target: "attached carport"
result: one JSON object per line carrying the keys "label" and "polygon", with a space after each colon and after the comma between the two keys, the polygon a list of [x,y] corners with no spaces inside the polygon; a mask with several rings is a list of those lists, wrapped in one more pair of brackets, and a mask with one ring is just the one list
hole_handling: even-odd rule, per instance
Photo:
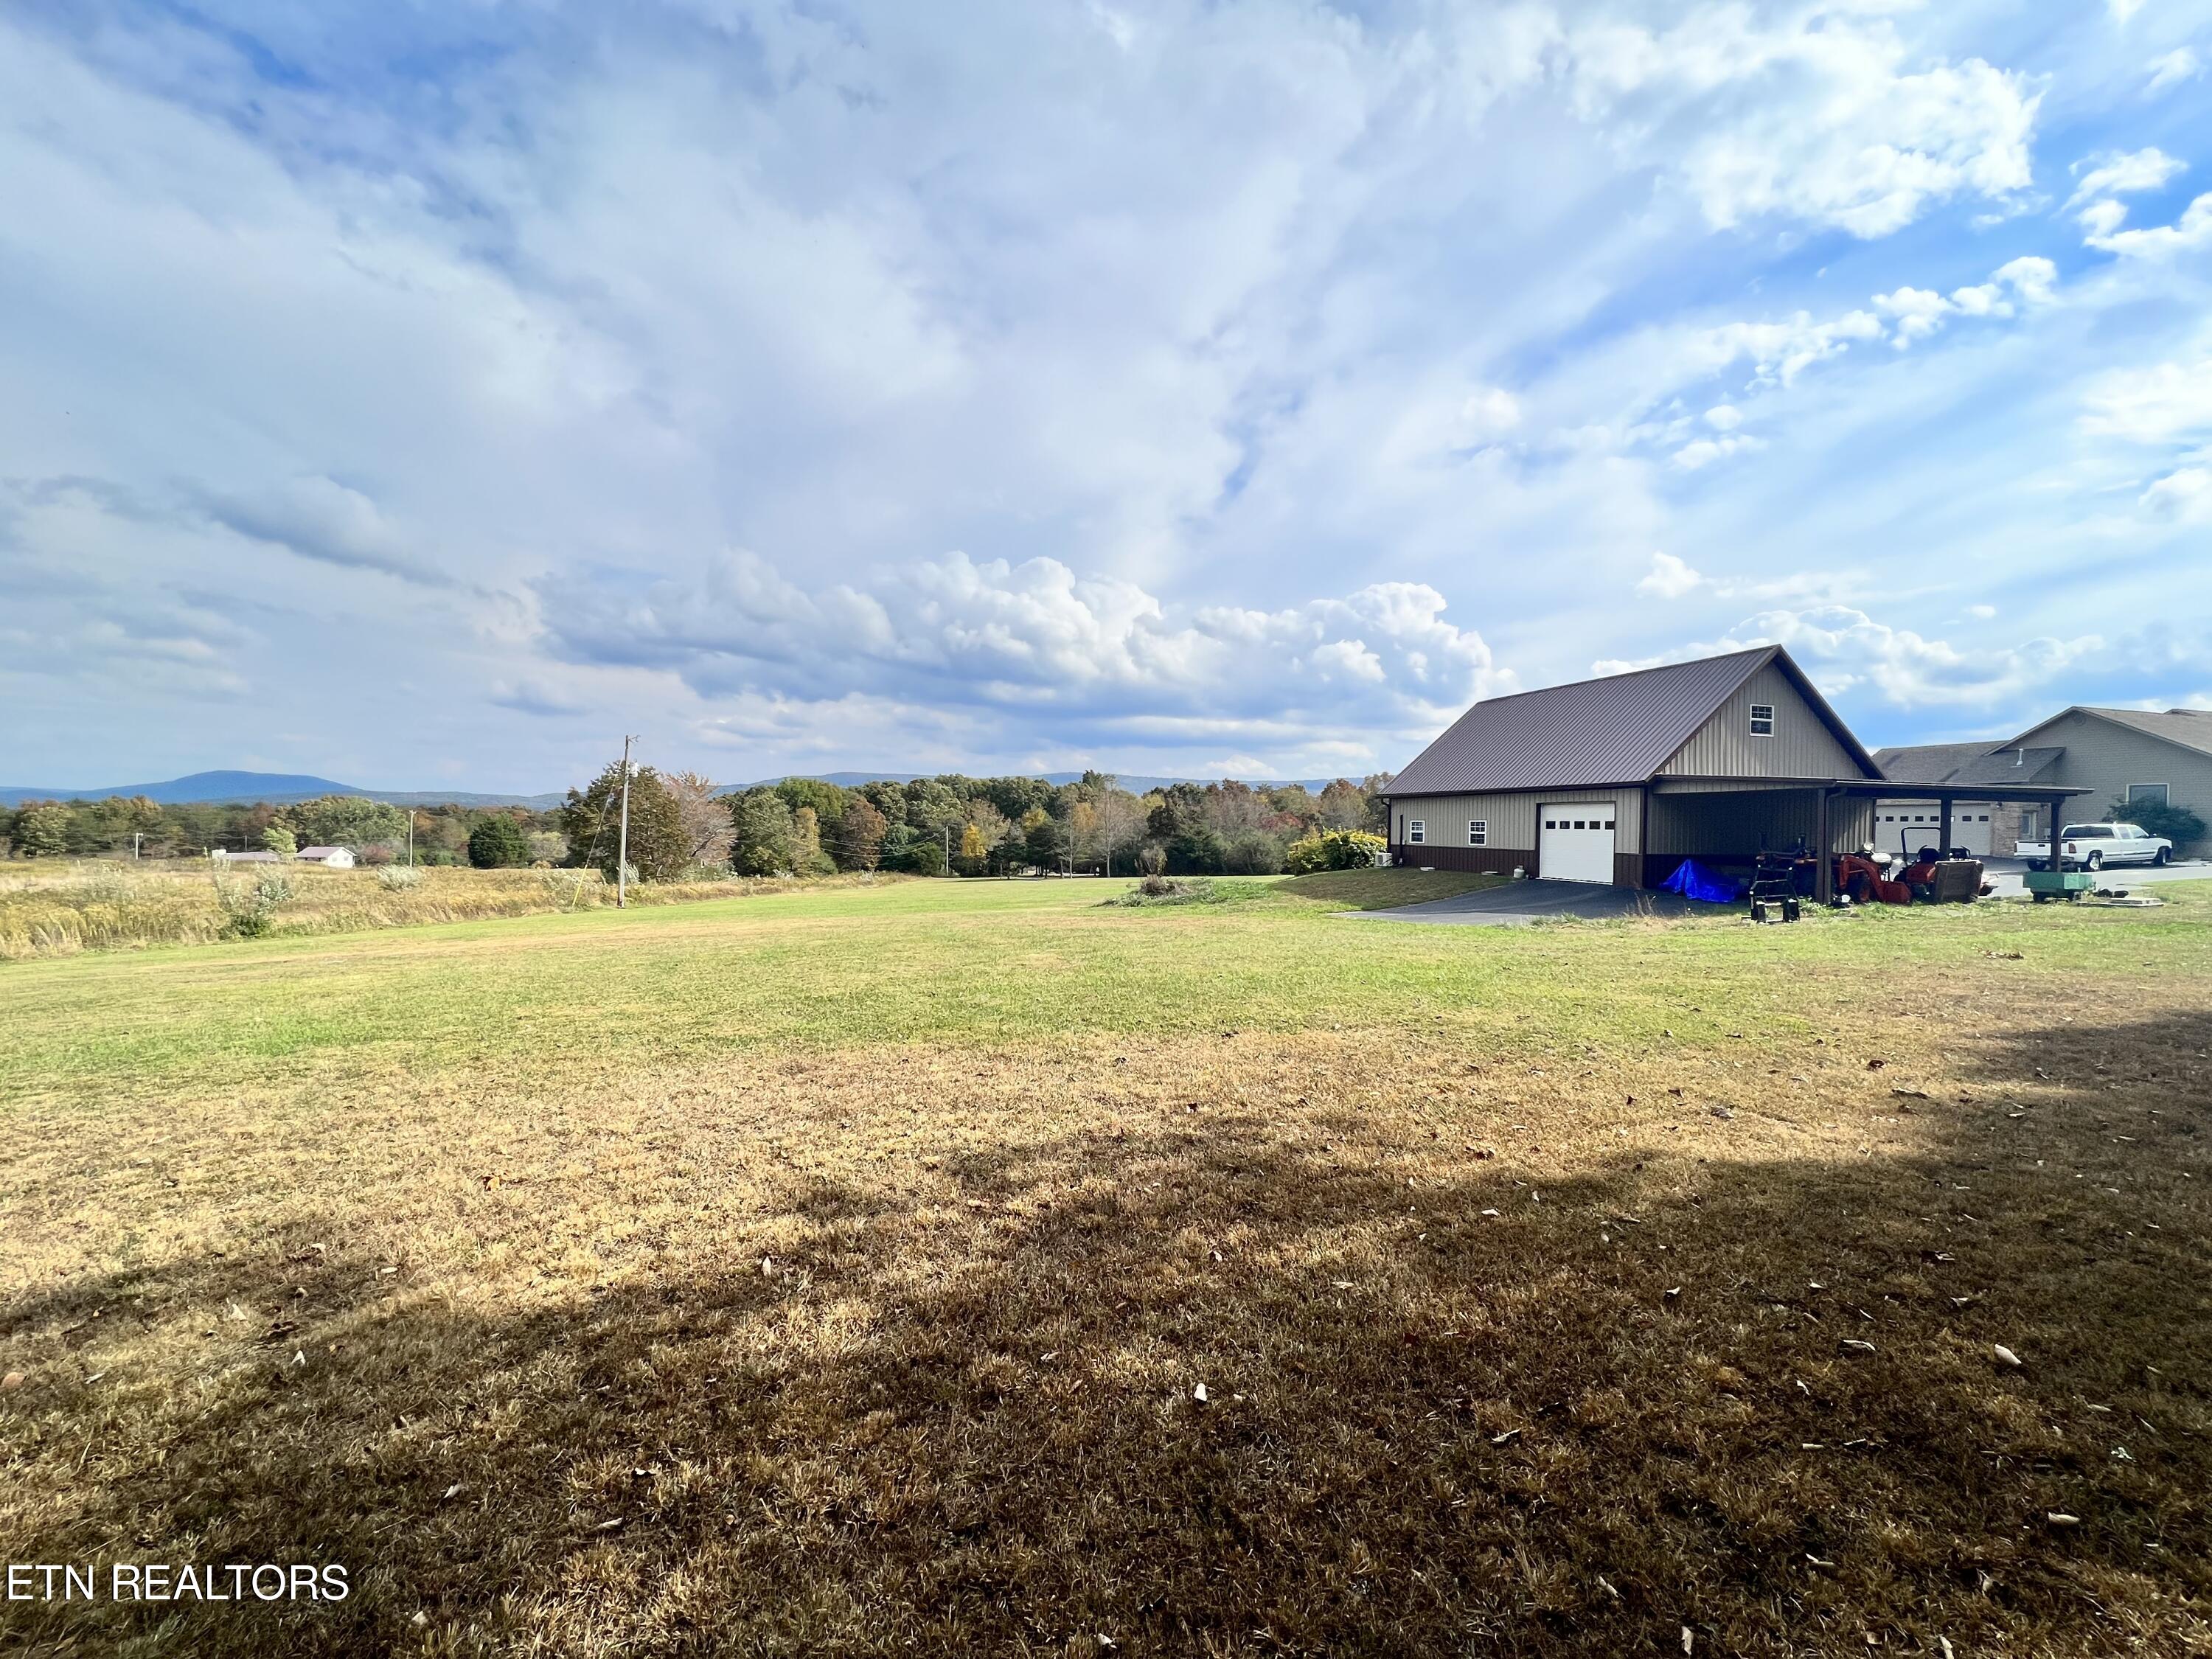
{"label": "attached carport", "polygon": [[1937,807],[1935,844],[1946,849],[1954,844],[1952,815],[1957,801],[2014,801],[2045,807],[2054,825],[2061,822],[2066,801],[2091,791],[2045,785],[2017,787],[1978,784],[1954,788],[1877,780],[1828,778],[1763,779],[1669,777],[1653,781],[1645,820],[1644,881],[1656,886],[1686,857],[1724,868],[1749,866],[1759,852],[1800,845],[1827,854],[1815,860],[1814,897],[1823,904],[1833,901],[1834,858],[1872,843],[1875,801],[1929,801]]}

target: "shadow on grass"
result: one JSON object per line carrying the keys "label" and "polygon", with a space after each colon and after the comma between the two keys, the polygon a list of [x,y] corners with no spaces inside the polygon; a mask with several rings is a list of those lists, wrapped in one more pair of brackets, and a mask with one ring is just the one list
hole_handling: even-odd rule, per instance
{"label": "shadow on grass", "polygon": [[1905,1101],[1910,1151],[1836,1161],[1621,1155],[1554,1188],[1474,1161],[1410,1185],[1383,1148],[1289,1138],[1262,1114],[1209,1109],[1140,1132],[1085,1133],[1030,1153],[956,1160],[957,1199],[929,1207],[848,1182],[802,1182],[790,1196],[807,1242],[787,1259],[706,1259],[557,1308],[430,1301],[361,1264],[293,1263],[301,1240],[9,1309],[1,1334],[64,1352],[63,1326],[149,1304],[272,1305],[304,1280],[297,1328],[252,1358],[234,1338],[206,1382],[110,1399],[78,1386],[22,1397],[3,1428],[12,1482],[64,1483],[53,1520],[6,1523],[14,1560],[337,1561],[353,1573],[348,1600],[315,1607],[3,1607],[0,1627],[17,1650],[241,1654],[426,1652],[1677,1652],[1686,1626],[1703,1652],[1973,1651],[2200,1651],[2212,1578],[2212,1323],[2204,1235],[2209,1017],[2084,1032],[2065,1024],[1967,1049],[1964,1097]]}

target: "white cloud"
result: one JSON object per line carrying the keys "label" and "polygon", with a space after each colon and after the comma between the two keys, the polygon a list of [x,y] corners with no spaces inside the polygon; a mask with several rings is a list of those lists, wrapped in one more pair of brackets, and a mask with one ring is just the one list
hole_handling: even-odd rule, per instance
{"label": "white cloud", "polygon": [[2185,45],[2153,59],[2148,66],[2150,76],[2145,92],[2154,94],[2197,77],[2203,72],[2203,65],[2197,53]]}
{"label": "white cloud", "polygon": [[1390,581],[1279,610],[1210,605],[1176,620],[1156,596],[1126,580],[1082,578],[1054,559],[975,562],[958,553],[853,583],[802,589],[750,552],[716,556],[696,584],[658,583],[628,595],[586,580],[548,583],[542,597],[550,643],[572,661],[647,667],[677,674],[702,696],[752,696],[808,702],[830,686],[913,705],[1053,711],[1090,729],[1115,730],[1140,718],[1303,720],[1334,736],[1368,721],[1393,731],[1513,685],[1479,634],[1444,621],[1444,597],[1424,585]]}
{"label": "white cloud", "polygon": [[1974,604],[1966,608],[1968,615],[1978,620],[1990,620],[1997,615],[1997,609],[1995,605],[1987,604]]}
{"label": "white cloud", "polygon": [[1933,291],[1906,287],[1874,298],[1875,310],[1895,319],[1891,342],[1899,350],[1937,331],[1949,317],[2012,318],[2018,307],[2038,307],[2051,303],[2057,269],[2050,260],[2033,255],[2012,259],[1996,271],[1989,283],[1955,289],[1948,298]]}
{"label": "white cloud", "polygon": [[1741,410],[1731,405],[1723,404],[1707,410],[1704,419],[1713,429],[1723,433],[1732,432],[1741,426],[1743,418]]}
{"label": "white cloud", "polygon": [[2124,27],[2142,8],[2147,0],[2106,0],[2108,10],[2116,23]]}
{"label": "white cloud", "polygon": [[1911,70],[1911,52],[1887,18],[1806,8],[1766,27],[1744,6],[1703,6],[1662,31],[1615,21],[1571,28],[1567,35],[1577,105],[1587,118],[1624,118],[1636,131],[1692,133],[1680,168],[1708,222],[1723,228],[1771,212],[1838,228],[1863,239],[1886,235],[1916,220],[1931,204],[1963,193],[2001,198],[2031,184],[2030,139],[2039,97],[2023,77],[1976,58]]}
{"label": "white cloud", "polygon": [[1655,552],[1652,556],[1651,570],[1638,583],[1637,591],[1666,599],[1678,599],[1695,590],[1705,582],[1705,578],[1677,556],[1663,552]]}
{"label": "white cloud", "polygon": [[[2109,153],[2075,163],[2079,183],[2065,206],[2070,208],[2100,196],[2132,193],[2159,189],[2186,169],[2186,163],[2152,147],[2131,153]],[[2090,167],[2085,173],[2081,171],[2085,165]]]}
{"label": "white cloud", "polygon": [[2088,240],[2094,243],[2100,238],[2107,237],[2125,221],[2129,210],[2124,204],[2108,198],[2094,202],[2082,210],[2077,218],[2088,234]]}
{"label": "white cloud", "polygon": [[2186,525],[2212,524],[2212,465],[2193,465],[2179,468],[2155,480],[2145,489],[2141,504],[2154,513],[2166,514]]}
{"label": "white cloud", "polygon": [[2212,357],[2191,363],[2168,362],[2143,368],[2112,372],[2095,381],[2085,398],[2081,426],[2083,432],[2144,444],[2160,444],[2212,430]]}
{"label": "white cloud", "polygon": [[1596,672],[1609,673],[1768,644],[1785,646],[1830,697],[1853,691],[1875,695],[1897,708],[1994,708],[2044,689],[2071,666],[2104,647],[2104,640],[2090,634],[2067,640],[2041,638],[2012,646],[1970,650],[1881,623],[1863,611],[1840,605],[1803,610],[1773,609],[1748,617],[1721,638],[1640,660],[1607,660],[1596,665]]}
{"label": "white cloud", "polygon": [[1670,460],[1675,467],[1685,471],[1694,471],[1736,454],[1759,449],[1764,447],[1759,440],[1747,435],[1738,434],[1713,439],[1696,439],[1674,452]]}
{"label": "white cloud", "polygon": [[2212,245],[2212,192],[2197,196],[2173,225],[2133,230],[2106,230],[2087,237],[2087,245],[2123,256],[2160,258]]}

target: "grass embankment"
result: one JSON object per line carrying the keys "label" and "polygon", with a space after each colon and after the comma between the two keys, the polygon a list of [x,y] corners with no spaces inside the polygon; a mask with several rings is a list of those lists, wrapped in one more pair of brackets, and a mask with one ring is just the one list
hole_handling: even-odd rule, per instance
{"label": "grass embankment", "polygon": [[1338,909],[1370,910],[1428,902],[1507,884],[1508,877],[1438,870],[1382,868],[1327,872],[1283,880],[1277,890],[1283,894],[1324,902]]}
{"label": "grass embankment", "polygon": [[[101,861],[51,865],[20,864],[0,868],[0,961],[217,940],[229,933],[232,921],[217,901],[217,880],[249,885],[267,866],[241,865],[221,873],[210,862],[155,865]],[[422,868],[411,886],[392,887],[374,869],[327,870],[309,863],[281,866],[295,895],[273,914],[270,932],[276,936],[307,936],[612,907],[617,894],[596,871]],[[629,902],[645,906],[786,891],[810,884],[787,878],[732,878],[632,886]]]}
{"label": "grass embankment", "polygon": [[904,884],[880,890],[22,964],[0,977],[0,1365],[24,1380],[0,1398],[0,1554],[13,1561],[339,1561],[356,1594],[326,1607],[0,1604],[1,1646],[150,1654],[866,1652],[1915,1652],[2063,1656],[2203,1651],[2212,1582],[2212,887],[2170,886],[2153,913],[1918,908],[1756,929],[1733,919],[1549,929],[1346,929],[1318,902],[1114,910],[1086,884]]}

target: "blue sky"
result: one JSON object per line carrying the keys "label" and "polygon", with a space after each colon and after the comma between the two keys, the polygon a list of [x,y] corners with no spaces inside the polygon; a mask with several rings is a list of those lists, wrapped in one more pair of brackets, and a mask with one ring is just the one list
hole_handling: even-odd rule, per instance
{"label": "blue sky", "polygon": [[1766,640],[1787,643],[1869,744],[2008,735],[2062,703],[2212,704],[2212,3],[1768,4],[841,3],[101,6],[96,0],[0,13],[0,781],[88,787],[236,764],[392,786],[539,790],[580,778],[635,731],[652,759],[729,779],[855,767],[1310,775],[1393,769],[1475,696]]}

